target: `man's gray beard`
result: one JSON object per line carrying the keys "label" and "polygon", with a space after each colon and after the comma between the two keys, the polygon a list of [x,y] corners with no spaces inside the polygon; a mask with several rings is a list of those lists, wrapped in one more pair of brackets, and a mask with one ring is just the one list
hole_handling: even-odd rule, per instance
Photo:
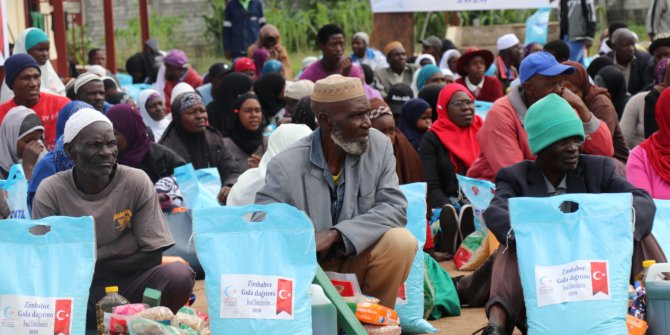
{"label": "man's gray beard", "polygon": [[346,153],[355,156],[359,156],[365,153],[368,149],[369,145],[369,141],[359,142],[361,141],[350,140],[346,139],[342,133],[341,125],[335,124],[331,132],[330,138]]}

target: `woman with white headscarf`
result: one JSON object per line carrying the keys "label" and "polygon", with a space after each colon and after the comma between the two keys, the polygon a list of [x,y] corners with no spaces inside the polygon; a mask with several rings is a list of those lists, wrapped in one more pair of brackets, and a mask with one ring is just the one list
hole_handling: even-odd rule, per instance
{"label": "woman with white headscarf", "polygon": [[461,75],[458,75],[457,66],[458,60],[462,54],[458,50],[452,49],[444,52],[442,57],[439,63],[439,67],[442,69],[447,69],[451,71],[455,80],[459,79]]}
{"label": "woman with white headscarf", "polygon": [[23,165],[24,172],[26,179],[30,179],[34,167],[42,156],[47,152],[43,143],[43,138],[45,129],[36,113],[32,110],[23,106],[18,106],[9,110],[0,126],[0,179],[6,179],[11,166],[19,163]]}
{"label": "woman with white headscarf", "polygon": [[268,149],[262,157],[258,168],[253,168],[246,170],[243,174],[239,176],[237,182],[232,188],[228,196],[227,203],[228,206],[242,206],[254,203],[256,193],[265,185],[265,177],[270,160],[275,156],[285,150],[296,142],[312,133],[312,131],[308,126],[300,124],[281,124],[270,136],[268,142]]}
{"label": "woman with white headscarf", "polygon": [[159,92],[153,89],[146,89],[140,92],[138,100],[138,105],[140,112],[140,114],[146,126],[153,132],[154,142],[157,142],[162,136],[172,119],[171,115],[166,113],[165,103]]}
{"label": "woman with white headscarf", "polygon": [[417,70],[414,72],[411,87],[413,91],[415,96],[417,95],[420,90],[417,83],[419,74],[424,66],[431,64],[433,65],[437,65],[435,58],[429,54],[420,54],[413,63],[417,66]]}
{"label": "woman with white headscarf", "polygon": [[[30,54],[37,62],[41,72],[41,82],[40,91],[62,96],[66,96],[66,90],[62,81],[54,69],[49,60],[49,56],[50,42],[45,32],[37,28],[29,28],[24,30],[16,41],[13,54]],[[0,92],[0,104],[14,97],[13,91],[7,85],[3,80]]]}

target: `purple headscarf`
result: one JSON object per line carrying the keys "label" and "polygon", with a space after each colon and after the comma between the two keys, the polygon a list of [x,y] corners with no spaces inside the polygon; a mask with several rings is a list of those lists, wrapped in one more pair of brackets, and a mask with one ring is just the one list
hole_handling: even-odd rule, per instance
{"label": "purple headscarf", "polygon": [[256,76],[259,77],[261,76],[261,71],[263,67],[263,66],[268,59],[269,57],[269,53],[267,49],[263,48],[259,48],[254,51],[254,52],[252,56],[253,59],[255,64],[256,72]]}
{"label": "purple headscarf", "polygon": [[122,134],[126,138],[128,145],[125,151],[119,153],[117,161],[121,164],[137,168],[149,151],[151,144],[146,127],[138,111],[129,105],[125,104],[119,104],[114,106],[108,111],[107,116],[113,124],[115,130]]}
{"label": "purple headscarf", "polygon": [[670,62],[670,58],[665,58],[661,60],[660,60],[655,67],[654,78],[655,83],[656,85],[660,84],[664,81],[667,69]]}

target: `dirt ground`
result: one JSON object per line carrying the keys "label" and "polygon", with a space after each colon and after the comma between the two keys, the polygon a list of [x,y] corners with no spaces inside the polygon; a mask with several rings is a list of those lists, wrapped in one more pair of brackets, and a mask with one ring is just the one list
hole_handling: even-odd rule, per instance
{"label": "dirt ground", "polygon": [[[430,322],[439,330],[436,334],[462,335],[471,334],[475,331],[485,326],[487,322],[483,308],[463,308],[461,311],[461,316],[455,317],[449,317]],[[207,311],[207,304],[204,286],[204,281],[197,281],[194,290],[197,297],[196,301],[193,307],[201,311]],[[452,276],[468,273],[456,271],[452,261],[440,263]]]}

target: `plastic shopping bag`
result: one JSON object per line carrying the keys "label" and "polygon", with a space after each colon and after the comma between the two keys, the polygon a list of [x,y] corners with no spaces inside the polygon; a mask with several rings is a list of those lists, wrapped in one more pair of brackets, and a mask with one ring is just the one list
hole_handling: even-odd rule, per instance
{"label": "plastic shopping bag", "polygon": [[491,250],[489,240],[490,237],[483,219],[483,213],[488,207],[495,194],[495,184],[489,181],[476,179],[463,176],[456,174],[462,194],[469,200],[473,208],[475,231],[465,238],[454,256],[454,262],[458,270],[475,270],[489,257],[494,250]]}
{"label": "plastic shopping bag", "polygon": [[223,207],[195,210],[193,214],[195,244],[198,257],[205,271],[211,330],[213,334],[311,334],[311,302],[307,291],[314,278],[317,267],[314,228],[306,214],[287,204],[255,205],[240,207]]}
{"label": "plastic shopping bag", "polygon": [[213,193],[206,187],[199,182],[198,176],[191,163],[173,169],[175,170],[173,171],[183,197],[185,207],[189,209],[199,209],[215,207],[220,207],[217,198],[218,193]]}
{"label": "plastic shopping bag", "polygon": [[5,194],[7,204],[11,212],[9,218],[20,219],[31,219],[30,212],[27,203],[27,196],[28,184],[21,164],[16,164],[11,167],[6,180],[0,180],[0,187]]}
{"label": "plastic shopping bag", "polygon": [[39,220],[15,220],[11,219],[0,222],[0,263],[4,269],[0,279],[0,334],[42,335],[63,334],[84,335],[87,305],[96,257],[95,233],[92,217],[82,217],[78,218],[53,216]]}
{"label": "plastic shopping bag", "polygon": [[217,168],[204,168],[202,169],[195,170],[196,175],[200,184],[207,190],[212,194],[218,195],[218,194],[222,187],[221,185],[221,181],[219,172]]}
{"label": "plastic shopping bag", "polygon": [[628,334],[626,327],[626,312],[633,243],[632,194],[570,194],[552,197],[532,198],[512,198],[509,202],[511,224],[515,235],[518,261],[528,319],[529,334],[584,334],[599,335]]}
{"label": "plastic shopping bag", "polygon": [[425,271],[423,251],[426,235],[426,183],[414,183],[399,186],[408,200],[407,219],[407,223],[406,227],[414,236],[418,242],[418,249],[407,279],[400,289],[401,292],[400,296],[396,301],[396,307],[400,320],[402,331],[406,333],[433,333],[438,330],[423,318],[424,314],[424,275]]}
{"label": "plastic shopping bag", "polygon": [[532,15],[526,20],[526,26],[525,45],[535,42],[543,45],[547,43],[548,27],[551,12],[551,8],[546,7],[539,9]]}
{"label": "plastic shopping bag", "polygon": [[652,232],[657,241],[666,255],[670,255],[670,200],[659,200],[655,199],[656,211],[653,226]]}

